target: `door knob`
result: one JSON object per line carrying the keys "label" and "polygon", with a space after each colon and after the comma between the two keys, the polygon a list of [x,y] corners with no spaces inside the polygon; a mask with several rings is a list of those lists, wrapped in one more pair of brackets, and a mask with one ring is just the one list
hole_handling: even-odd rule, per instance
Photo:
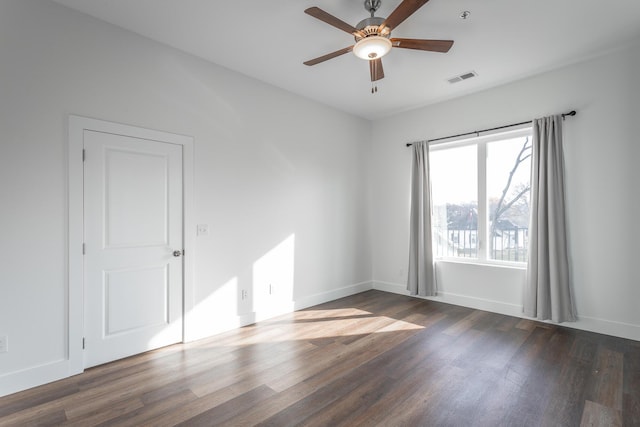
{"label": "door knob", "polygon": [[182,255],[182,251],[178,250],[174,250],[176,251],[173,251],[173,256],[176,257],[180,257]]}

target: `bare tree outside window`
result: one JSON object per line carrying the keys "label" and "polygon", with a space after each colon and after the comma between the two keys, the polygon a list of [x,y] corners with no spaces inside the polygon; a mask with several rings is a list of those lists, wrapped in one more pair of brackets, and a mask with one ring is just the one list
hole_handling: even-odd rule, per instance
{"label": "bare tree outside window", "polygon": [[[489,197],[489,258],[510,261],[523,262],[527,260],[528,232],[529,211],[531,148],[530,137],[524,137],[519,149],[511,158],[511,166],[498,197]],[[504,157],[500,161],[505,162]]]}

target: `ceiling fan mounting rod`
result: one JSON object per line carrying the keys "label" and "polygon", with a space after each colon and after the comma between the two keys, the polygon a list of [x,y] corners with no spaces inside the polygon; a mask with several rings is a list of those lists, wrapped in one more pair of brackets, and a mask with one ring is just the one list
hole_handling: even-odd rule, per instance
{"label": "ceiling fan mounting rod", "polygon": [[364,2],[364,6],[367,11],[371,13],[371,17],[374,17],[374,13],[378,10],[381,5],[381,0],[365,0]]}

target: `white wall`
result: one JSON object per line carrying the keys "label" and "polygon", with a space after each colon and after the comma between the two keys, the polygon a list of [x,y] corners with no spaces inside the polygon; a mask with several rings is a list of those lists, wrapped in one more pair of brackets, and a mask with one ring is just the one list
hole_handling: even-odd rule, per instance
{"label": "white wall", "polygon": [[194,277],[195,309],[191,316],[189,339],[208,335],[254,320],[253,297],[242,301],[238,295],[242,288],[258,294],[253,285],[275,280],[276,291],[290,304],[286,310],[325,301],[371,287],[371,255],[367,217],[370,124],[364,120],[331,109],[206,62],[45,0],[3,0],[0,6],[0,209],[0,335],[9,335],[9,352],[0,354],[0,395],[63,376],[60,366],[66,356],[67,250],[67,122],[69,113],[193,136],[195,140],[195,223],[210,225],[209,237],[195,237],[195,247],[187,256],[195,257]]}
{"label": "white wall", "polygon": [[[567,325],[640,340],[640,274],[638,267],[640,228],[640,196],[637,187],[640,180],[638,137],[640,133],[640,86],[636,78],[640,73],[640,44],[637,43],[606,55],[538,76],[447,102],[415,110],[376,122],[373,126],[373,199],[372,204],[374,287],[404,293],[408,255],[410,151],[404,143],[524,121],[537,117],[577,109],[578,115],[565,121],[565,150],[568,221],[574,292],[580,322]],[[437,269],[442,295],[436,299],[520,316],[524,271],[438,262]]]}

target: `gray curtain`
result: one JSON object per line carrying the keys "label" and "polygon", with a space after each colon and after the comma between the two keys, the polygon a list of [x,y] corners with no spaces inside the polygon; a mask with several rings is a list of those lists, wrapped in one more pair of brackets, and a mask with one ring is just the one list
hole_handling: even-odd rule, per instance
{"label": "gray curtain", "polygon": [[529,257],[524,294],[524,313],[528,316],[544,320],[550,319],[555,322],[575,321],[576,317],[570,287],[569,266],[565,220],[564,173],[562,139],[562,117],[559,115],[533,120],[533,149],[531,183],[531,214],[529,234]]}
{"label": "gray curtain", "polygon": [[407,288],[411,295],[430,296],[436,296],[435,269],[433,258],[433,253],[431,223],[431,188],[429,178],[429,150],[427,142],[413,143],[412,157],[411,209],[410,218],[410,253]]}

